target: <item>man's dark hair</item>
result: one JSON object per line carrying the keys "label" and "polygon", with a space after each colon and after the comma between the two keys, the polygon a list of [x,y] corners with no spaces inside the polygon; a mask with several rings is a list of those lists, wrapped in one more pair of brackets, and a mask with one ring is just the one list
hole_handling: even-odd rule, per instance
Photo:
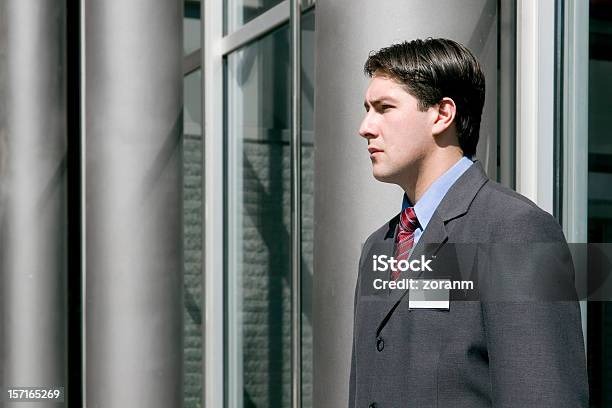
{"label": "man's dark hair", "polygon": [[369,55],[364,67],[364,72],[370,77],[381,74],[386,75],[402,83],[408,92],[417,99],[419,109],[424,110],[438,103],[445,97],[451,98],[455,103],[456,107],[455,127],[456,126],[459,144],[464,154],[469,157],[475,154],[479,136],[479,130],[485,95],[485,79],[477,59],[466,47],[452,40],[428,38],[424,40],[418,39],[391,45]]}

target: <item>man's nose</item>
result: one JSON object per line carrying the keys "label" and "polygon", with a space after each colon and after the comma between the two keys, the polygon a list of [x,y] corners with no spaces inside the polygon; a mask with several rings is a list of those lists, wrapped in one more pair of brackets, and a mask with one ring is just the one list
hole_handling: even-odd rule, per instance
{"label": "man's nose", "polygon": [[366,113],[366,114],[360,126],[359,130],[359,134],[363,137],[367,139],[374,138],[377,136],[376,129],[374,124],[370,117],[369,113]]}

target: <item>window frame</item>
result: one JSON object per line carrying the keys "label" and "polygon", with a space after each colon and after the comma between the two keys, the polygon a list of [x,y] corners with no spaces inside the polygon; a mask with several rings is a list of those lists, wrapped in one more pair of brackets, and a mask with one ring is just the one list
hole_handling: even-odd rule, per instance
{"label": "window frame", "polygon": [[[203,72],[202,88],[203,102],[203,165],[204,171],[203,184],[204,199],[203,212],[203,263],[202,280],[204,313],[203,326],[204,362],[203,369],[204,373],[203,402],[205,407],[221,407],[226,406],[225,396],[228,385],[225,380],[226,349],[224,336],[225,324],[228,318],[225,308],[224,289],[226,275],[225,254],[227,241],[224,231],[224,226],[227,222],[228,211],[223,207],[226,201],[224,184],[226,172],[225,161],[227,146],[224,145],[224,127],[226,116],[224,96],[225,72],[224,65],[227,55],[261,37],[290,22],[291,6],[300,4],[299,0],[285,0],[227,35],[224,35],[224,2],[220,0],[203,3],[202,40],[204,52],[200,53]],[[301,366],[296,369],[294,361],[292,363],[292,387],[294,396],[297,388],[298,401],[301,387],[295,375],[300,372]],[[316,5],[314,0],[303,0],[301,6],[300,18]],[[292,342],[295,346],[302,338],[295,340],[295,327],[292,331]],[[292,265],[301,264],[293,259],[302,255],[292,253]],[[296,163],[292,161],[292,171],[295,175]],[[295,397],[292,397],[292,405],[297,406]],[[298,230],[298,244],[302,238]],[[292,292],[297,291],[294,284]]]}

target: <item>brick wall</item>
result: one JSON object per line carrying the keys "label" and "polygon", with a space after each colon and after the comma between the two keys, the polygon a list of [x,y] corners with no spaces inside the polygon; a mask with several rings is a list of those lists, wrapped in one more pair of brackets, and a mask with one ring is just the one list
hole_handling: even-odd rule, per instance
{"label": "brick wall", "polygon": [[184,404],[185,408],[201,408],[202,374],[202,322],[201,287],[202,239],[202,221],[201,217],[202,205],[202,143],[200,135],[184,135],[184,201],[183,205],[184,211],[184,318]]}
{"label": "brick wall", "polygon": [[[245,407],[289,406],[290,402],[290,238],[289,234],[290,186],[289,146],[281,142],[274,144],[246,144],[244,165],[243,248],[243,334]],[[185,408],[201,407],[202,376],[201,251],[202,243],[201,218],[202,202],[201,135],[184,135],[184,248],[185,252],[184,367]],[[311,299],[313,232],[313,149],[311,145],[302,148],[303,158],[303,246],[302,250],[303,286],[303,405],[310,408],[312,401],[312,356]]]}
{"label": "brick wall", "polygon": [[[290,407],[291,358],[290,271],[290,154],[288,142],[245,143],[243,161],[244,188],[242,267],[242,305],[244,392],[245,407]],[[303,148],[303,244],[302,263],[304,302],[302,346],[303,350],[303,377],[304,407],[311,407],[312,377],[312,337],[310,319],[312,268],[312,235],[313,150],[311,145]]]}

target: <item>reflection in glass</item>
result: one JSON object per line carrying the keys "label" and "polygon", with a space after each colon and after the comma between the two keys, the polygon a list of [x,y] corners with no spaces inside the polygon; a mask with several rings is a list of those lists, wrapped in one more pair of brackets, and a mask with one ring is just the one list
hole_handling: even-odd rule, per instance
{"label": "reflection in glass", "polygon": [[282,0],[224,0],[224,15],[225,19],[224,24],[224,34],[231,33],[256,17],[262,14],[276,5],[282,2]]}
{"label": "reflection in glass", "polygon": [[302,74],[301,78],[302,92],[301,100],[302,106],[302,146],[301,150],[302,160],[302,283],[302,407],[307,408],[312,407],[312,386],[313,382],[312,373],[313,350],[312,345],[312,289],[314,260],[313,256],[314,218],[314,127],[314,72],[315,14],[313,10],[303,15],[301,24],[302,32]]}
{"label": "reflection in glass", "polygon": [[202,382],[202,321],[201,294],[202,232],[201,212],[202,204],[202,141],[201,118],[201,70],[197,70],[184,78],[183,141],[183,173],[183,198],[184,290],[184,408],[201,408]]}
{"label": "reflection in glass", "polygon": [[226,96],[225,171],[226,211],[225,230],[226,244],[225,322],[226,368],[226,403],[232,407],[290,407],[291,358],[290,273],[290,97],[289,32],[286,25],[265,37],[230,54],[226,60]]}
{"label": "reflection in glass", "polygon": [[[588,242],[612,242],[612,166],[612,133],[610,129],[609,119],[612,112],[608,98],[612,93],[612,3],[608,1],[590,0],[589,69],[589,89],[588,180]],[[588,354],[591,407],[612,406],[612,366],[612,305],[608,302],[588,302]]]}
{"label": "reflection in glass", "polygon": [[184,7],[183,32],[184,36],[183,42],[184,44],[184,54],[186,55],[201,48],[200,12],[201,4],[199,0],[185,0]]}

